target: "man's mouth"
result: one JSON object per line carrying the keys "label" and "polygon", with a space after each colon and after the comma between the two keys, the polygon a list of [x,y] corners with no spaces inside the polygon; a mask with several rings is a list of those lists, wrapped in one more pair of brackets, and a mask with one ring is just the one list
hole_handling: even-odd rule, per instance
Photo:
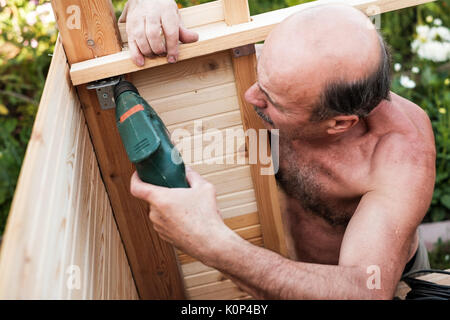
{"label": "man's mouth", "polygon": [[261,112],[258,107],[254,106],[254,109],[255,111],[261,119],[262,119],[266,122],[273,126],[274,126],[274,124],[270,117]]}

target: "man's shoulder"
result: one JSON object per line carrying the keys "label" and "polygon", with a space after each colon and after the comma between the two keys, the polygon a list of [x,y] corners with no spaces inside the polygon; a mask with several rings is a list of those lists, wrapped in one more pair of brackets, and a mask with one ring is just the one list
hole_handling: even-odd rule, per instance
{"label": "man's shoulder", "polygon": [[372,159],[372,172],[377,181],[389,179],[395,179],[400,176],[409,177],[410,182],[415,181],[419,183],[429,182],[430,178],[434,182],[436,152],[433,132],[430,120],[427,114],[420,107],[409,101],[397,95],[393,95],[390,108],[386,113],[386,124],[387,130],[379,135]]}
{"label": "man's shoulder", "polygon": [[384,127],[381,131],[374,152],[374,156],[375,160],[381,160],[385,166],[392,161],[396,162],[400,161],[405,164],[409,161],[416,162],[422,160],[430,161],[428,160],[435,155],[435,145],[434,136],[430,120],[427,114],[421,107],[406,99],[395,94],[392,95],[390,106],[383,110],[385,118],[381,118],[379,122],[380,126]]}

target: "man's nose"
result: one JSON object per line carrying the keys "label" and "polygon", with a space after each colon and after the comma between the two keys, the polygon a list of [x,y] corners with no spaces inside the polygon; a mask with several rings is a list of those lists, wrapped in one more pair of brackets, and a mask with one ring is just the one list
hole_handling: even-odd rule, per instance
{"label": "man's nose", "polygon": [[260,108],[264,108],[266,107],[266,103],[258,87],[257,83],[255,83],[246,91],[244,97],[246,101],[250,104],[251,104]]}

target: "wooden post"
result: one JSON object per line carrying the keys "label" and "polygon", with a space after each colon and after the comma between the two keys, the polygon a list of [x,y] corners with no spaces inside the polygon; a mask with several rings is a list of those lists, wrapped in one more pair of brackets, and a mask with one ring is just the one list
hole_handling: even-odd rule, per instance
{"label": "wooden post", "polygon": [[[122,239],[139,294],[142,299],[185,299],[183,284],[180,275],[178,265],[173,247],[160,239],[154,230],[148,217],[148,205],[144,202],[135,199],[129,192],[130,179],[134,168],[128,159],[115,124],[114,110],[102,110],[99,105],[95,91],[86,89],[86,85],[80,85],[77,89],[103,178],[113,210],[115,219]],[[122,50],[117,26],[113,8],[110,0],[51,0],[68,60],[71,64],[90,59],[119,52]]]}
{"label": "wooden post", "polygon": [[[262,167],[259,158],[257,163],[251,165],[251,173],[256,196],[259,216],[263,235],[264,247],[286,256],[287,252],[285,241],[277,187],[274,175],[261,175],[261,169]],[[257,78],[256,73],[256,67],[257,63],[255,53],[238,57],[235,57],[231,51],[233,65],[236,81],[236,85],[244,130],[253,129],[258,131],[265,128],[260,119],[254,111],[252,105],[246,102],[244,96],[247,89],[256,82]],[[247,0],[223,0],[225,21],[229,25],[250,22],[250,17],[249,8]],[[270,144],[266,149],[270,151]],[[259,134],[258,136],[258,146],[259,144]]]}

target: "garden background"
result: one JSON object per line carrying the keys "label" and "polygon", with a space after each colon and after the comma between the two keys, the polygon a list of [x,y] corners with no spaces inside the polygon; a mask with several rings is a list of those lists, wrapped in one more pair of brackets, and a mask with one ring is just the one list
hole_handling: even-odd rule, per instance
{"label": "garden background", "polygon": [[[49,1],[39,0],[0,0],[0,238],[3,232],[23,159],[44,85],[57,35],[54,19]],[[437,174],[432,204],[423,222],[434,222],[450,220],[450,81],[449,75],[450,65],[450,0],[444,0],[381,15],[381,31],[393,51],[393,91],[421,106],[430,117],[435,135],[437,152]],[[302,3],[309,1],[291,0],[249,0],[251,15]],[[432,267],[443,269],[450,268],[450,242],[439,241],[430,257]],[[178,6],[183,7],[208,2],[208,0],[177,0]],[[118,17],[127,0],[112,0]]]}

